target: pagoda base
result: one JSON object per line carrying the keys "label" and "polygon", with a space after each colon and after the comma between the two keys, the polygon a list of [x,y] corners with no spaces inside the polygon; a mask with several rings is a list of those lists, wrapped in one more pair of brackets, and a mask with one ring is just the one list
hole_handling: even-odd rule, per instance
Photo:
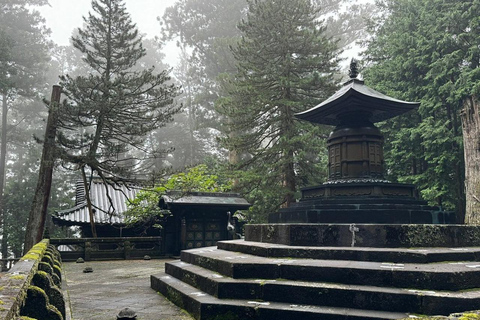
{"label": "pagoda base", "polygon": [[439,206],[429,206],[426,201],[418,200],[417,192],[414,186],[408,184],[390,183],[382,181],[377,181],[360,183],[327,183],[319,186],[302,189],[302,200],[286,208],[282,208],[278,212],[270,214],[268,218],[268,223],[324,223],[328,224],[337,223],[386,224],[451,224],[456,222],[454,212],[444,211]]}
{"label": "pagoda base", "polygon": [[363,197],[384,197],[407,198],[412,198],[417,199],[418,195],[414,185],[409,184],[393,183],[383,180],[361,179],[353,179],[351,180],[343,180],[328,182],[321,185],[302,189],[302,197],[301,201],[306,201],[310,199],[327,198]]}
{"label": "pagoda base", "polygon": [[469,247],[480,246],[480,226],[419,224],[290,224],[258,224],[245,226],[245,240],[248,241],[296,246],[323,247],[351,247],[402,248],[425,247]]}

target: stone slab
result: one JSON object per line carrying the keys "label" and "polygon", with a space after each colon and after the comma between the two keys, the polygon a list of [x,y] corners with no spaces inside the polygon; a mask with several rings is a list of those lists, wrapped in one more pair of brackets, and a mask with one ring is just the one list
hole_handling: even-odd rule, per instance
{"label": "stone slab", "polygon": [[299,281],[329,282],[336,283],[394,287],[433,290],[446,290],[451,291],[471,289],[480,287],[480,264],[473,262],[453,262],[425,264],[381,262],[352,261],[344,260],[294,259],[268,258],[221,250],[212,247],[182,251],[181,261],[202,267],[226,276],[238,279],[283,279]]}
{"label": "stone slab", "polygon": [[306,224],[261,224],[245,226],[245,240],[250,241],[281,244],[295,246],[331,246],[348,247],[353,245],[357,247],[378,247],[382,248],[413,247],[480,247],[480,226],[454,225],[410,224]]}

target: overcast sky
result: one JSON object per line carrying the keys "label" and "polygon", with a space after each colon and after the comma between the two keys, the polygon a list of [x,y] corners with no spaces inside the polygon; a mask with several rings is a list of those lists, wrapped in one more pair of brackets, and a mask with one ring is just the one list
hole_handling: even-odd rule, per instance
{"label": "overcast sky", "polygon": [[[47,27],[51,29],[51,39],[59,45],[68,45],[74,29],[82,26],[83,22],[83,16],[87,16],[88,12],[91,11],[91,0],[49,0],[50,6],[45,6],[38,9],[46,20]],[[176,0],[125,0],[127,10],[131,16],[132,20],[137,26],[140,33],[145,34],[147,38],[152,38],[160,33],[160,27],[156,17],[163,16],[165,8],[173,5]],[[166,54],[166,58],[165,62],[172,66],[178,64],[178,54],[174,42],[168,44],[163,48]]]}

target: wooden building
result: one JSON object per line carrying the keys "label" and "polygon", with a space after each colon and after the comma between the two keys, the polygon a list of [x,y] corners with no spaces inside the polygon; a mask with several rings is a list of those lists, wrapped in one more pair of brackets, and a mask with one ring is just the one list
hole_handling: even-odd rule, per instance
{"label": "wooden building", "polygon": [[[159,236],[163,239],[162,243],[164,254],[177,254],[183,249],[215,245],[218,240],[234,239],[236,232],[236,220],[230,216],[237,211],[249,209],[250,205],[246,200],[236,193],[200,193],[196,192],[188,193],[171,192],[159,198],[159,205],[162,209],[169,210],[170,214],[164,216],[161,221],[162,228],[145,228],[126,227],[123,214],[127,209],[127,198],[134,198],[140,188],[133,186],[124,186],[116,188],[105,184],[100,180],[93,180],[90,189],[90,196],[94,210],[94,221],[98,237],[122,237]],[[81,238],[88,238],[92,237],[89,215],[85,197],[84,183],[78,182],[76,186],[76,199],[75,206],[67,210],[57,212],[51,217],[55,224],[61,226],[76,226],[80,228]]]}
{"label": "wooden building", "polygon": [[186,194],[176,192],[172,192],[161,197],[159,203],[160,208],[169,210],[172,215],[166,219],[164,230],[164,236],[167,252],[178,252],[181,250],[215,245],[217,241],[231,239],[235,238],[235,230],[239,229],[237,225],[236,219],[230,217],[237,211],[249,209],[250,205],[247,201],[238,194],[232,193],[208,193],[194,192]]}

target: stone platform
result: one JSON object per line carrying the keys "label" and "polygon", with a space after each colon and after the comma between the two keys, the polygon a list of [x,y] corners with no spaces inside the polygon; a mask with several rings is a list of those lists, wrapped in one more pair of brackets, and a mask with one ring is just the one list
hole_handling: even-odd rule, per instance
{"label": "stone platform", "polygon": [[191,313],[195,319],[380,319],[398,319],[420,315],[446,315],[467,310],[477,309],[480,304],[480,258],[480,247],[430,248],[314,247],[264,243],[236,240],[219,242],[217,247],[195,249],[182,252],[181,259],[165,264],[165,272],[151,276],[151,287]]}

